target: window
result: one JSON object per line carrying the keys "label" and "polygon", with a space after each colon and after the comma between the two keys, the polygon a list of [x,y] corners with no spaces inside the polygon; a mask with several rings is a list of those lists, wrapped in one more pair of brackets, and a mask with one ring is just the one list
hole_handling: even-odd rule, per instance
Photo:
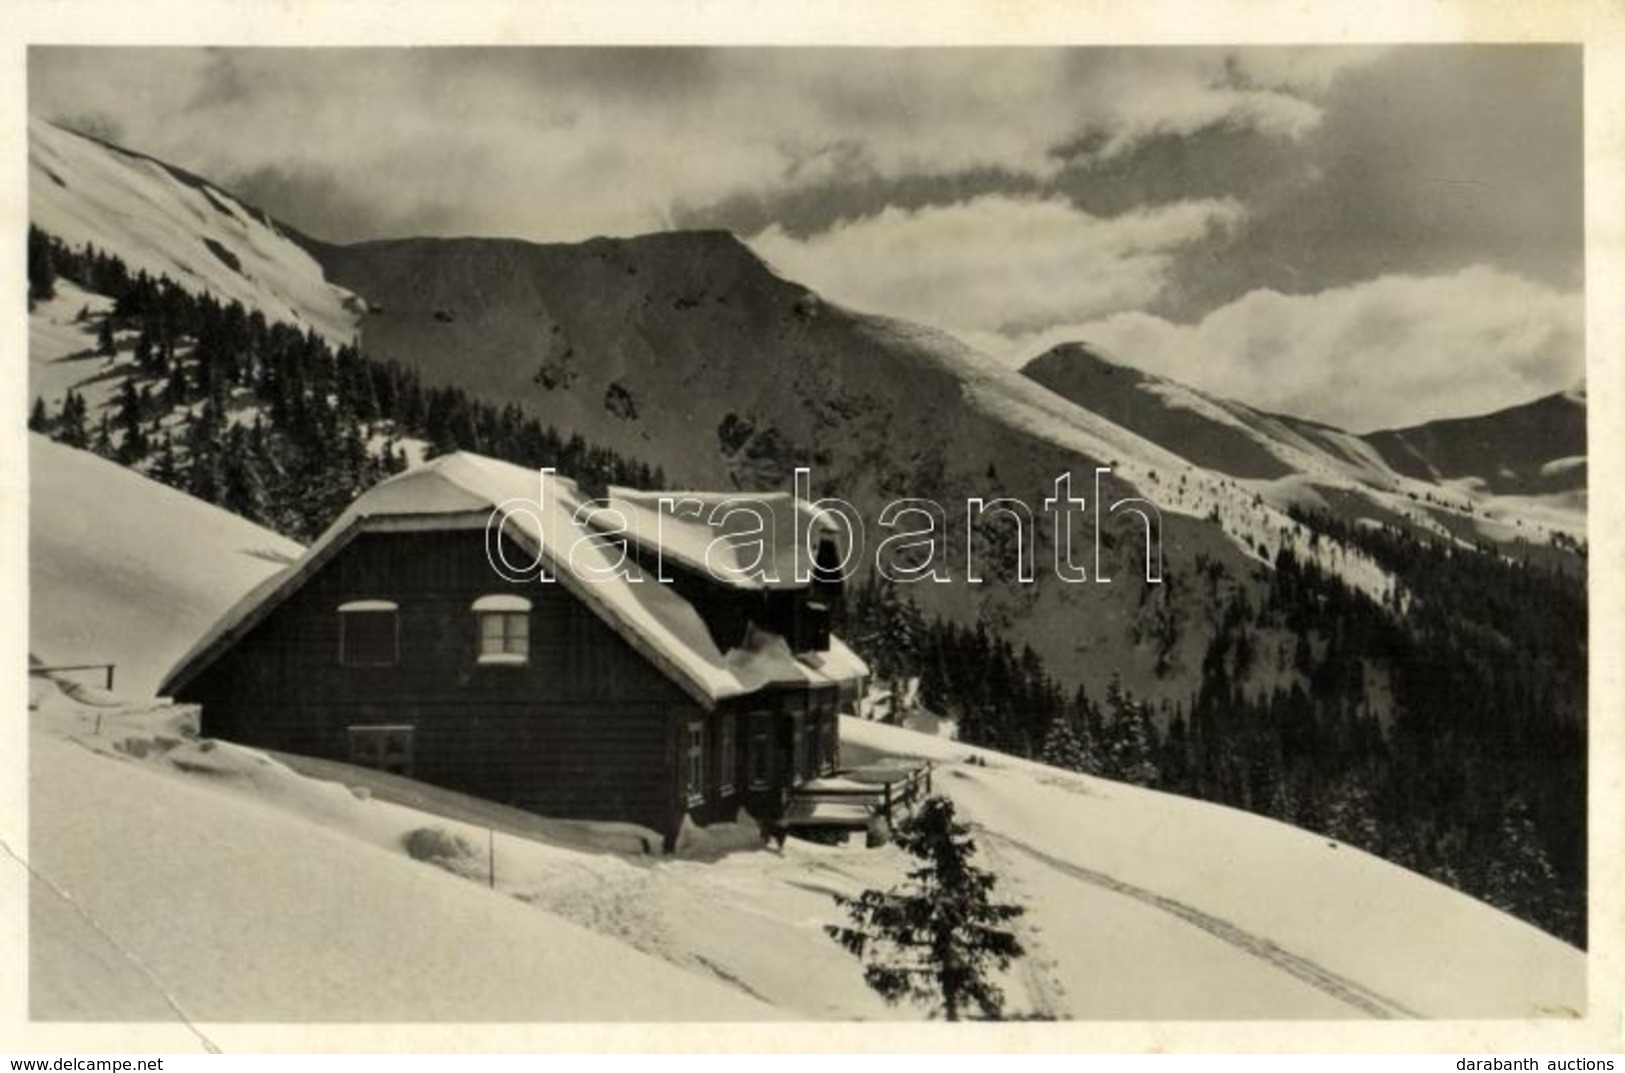
{"label": "window", "polygon": [[412,775],[414,726],[409,725],[355,725],[347,727],[350,763],[405,776]]}
{"label": "window", "polygon": [[824,713],[820,718],[822,772],[833,772],[838,763],[837,717],[832,713]]}
{"label": "window", "polygon": [[794,784],[808,777],[809,765],[805,715],[801,712],[794,712],[792,716],[791,743],[791,754],[789,768],[789,781]]}
{"label": "window", "polygon": [[529,660],[529,629],[531,605],[529,599],[511,594],[485,596],[475,601],[472,607],[478,624],[478,662],[482,665],[524,665]]}
{"label": "window", "polygon": [[685,758],[684,771],[685,795],[688,803],[692,805],[701,803],[704,799],[705,773],[705,726],[703,721],[697,720],[687,724],[685,734]]}
{"label": "window", "polygon": [[816,712],[808,712],[804,731],[806,740],[806,765],[804,769],[804,777],[814,777],[822,771],[825,764],[822,749],[821,720]]}
{"label": "window", "polygon": [[828,603],[818,600],[805,600],[796,607],[793,623],[794,635],[794,651],[799,652],[823,652],[829,650],[831,617]]}
{"label": "window", "polygon": [[748,787],[752,789],[765,789],[771,786],[772,778],[771,760],[772,752],[771,716],[762,713],[754,713],[749,718],[746,757],[746,778]]}
{"label": "window", "polygon": [[735,738],[735,716],[729,712],[718,716],[718,792],[724,795],[731,794],[735,788],[736,749]]}
{"label": "window", "polygon": [[382,600],[364,600],[343,604],[338,609],[340,616],[340,664],[347,667],[394,666],[398,659],[398,629],[397,604]]}

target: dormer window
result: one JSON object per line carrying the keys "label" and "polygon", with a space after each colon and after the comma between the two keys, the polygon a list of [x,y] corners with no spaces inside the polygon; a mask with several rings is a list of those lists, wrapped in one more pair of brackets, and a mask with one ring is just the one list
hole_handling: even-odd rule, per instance
{"label": "dormer window", "polygon": [[531,604],[528,599],[512,594],[483,596],[472,604],[478,628],[478,663],[482,665],[525,665],[529,659],[529,628]]}
{"label": "dormer window", "polygon": [[830,624],[831,615],[828,603],[818,599],[804,599],[797,605],[793,622],[794,632],[792,648],[796,653],[813,652],[823,652],[829,650]]}
{"label": "dormer window", "polygon": [[394,666],[398,661],[399,633],[397,604],[384,600],[362,600],[345,603],[338,608],[340,623],[340,664],[347,667],[379,667]]}

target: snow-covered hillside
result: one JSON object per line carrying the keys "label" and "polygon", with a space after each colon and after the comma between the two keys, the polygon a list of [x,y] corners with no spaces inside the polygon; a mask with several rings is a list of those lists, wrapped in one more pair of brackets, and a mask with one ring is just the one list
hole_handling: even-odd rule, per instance
{"label": "snow-covered hillside", "polygon": [[893,727],[845,719],[843,759],[850,763],[877,757],[930,759],[939,765],[935,788],[949,794],[979,833],[982,848],[1028,905],[1028,918],[1063,1008],[1077,1016],[1130,1018],[1329,1017],[1509,1017],[1576,1016],[1586,1007],[1583,953],[1470,897],[1346,845],[1269,819],[1212,804],[1056,769]]}
{"label": "snow-covered hillside", "polygon": [[68,280],[58,280],[53,297],[38,303],[29,313],[28,397],[44,400],[54,413],[60,409],[64,397],[71,389],[84,397],[91,413],[98,418],[115,397],[119,380],[108,374],[119,366],[121,358],[97,355],[97,329],[114,304],[110,298],[86,291]]}
{"label": "snow-covered hillside", "polygon": [[294,542],[102,458],[30,434],[29,654],[47,665],[116,662],[116,691],[134,698],[152,694],[162,676],[195,639],[244,593],[293,559],[302,549]]}
{"label": "snow-covered hillside", "polygon": [[123,259],[132,271],[143,270],[154,276],[165,275],[194,294],[207,291],[224,300],[234,299],[274,320],[311,327],[336,345],[351,341],[362,305],[352,295],[328,282],[316,261],[266,216],[217,187],[139,154],[121,150],[31,117],[29,124],[29,221],[76,248],[88,242]]}
{"label": "snow-covered hillside", "polygon": [[[184,737],[185,711],[162,706],[97,708],[46,688],[32,719],[33,809],[32,1013],[39,1019],[346,1020],[878,1018],[923,1016],[922,1008],[886,1008],[863,984],[858,966],[821,931],[839,918],[831,896],[898,882],[906,863],[898,851],[788,843],[783,851],[747,848],[717,859],[665,859],[609,849],[628,840],[513,834],[505,810],[467,801],[450,816],[391,803],[367,790],[377,775],[333,764],[321,782],[251,750]],[[848,758],[935,757],[937,788],[956,799],[1005,895],[1027,908],[1020,935],[1029,952],[1005,981],[1011,1012],[1050,1018],[1216,1019],[1572,1016],[1584,1008],[1584,955],[1530,927],[1446,888],[1345,846],[1244,813],[1011,760],[898,729],[846,719]],[[462,841],[446,859],[414,860],[406,838],[427,828]],[[496,881],[490,886],[488,845],[495,848]]]}
{"label": "snow-covered hillside", "polygon": [[[333,764],[307,776],[255,751],[187,738],[188,710],[145,699],[122,704],[37,679],[31,720],[32,1014],[43,1019],[329,1020],[878,1018],[923,1016],[921,1008],[886,1008],[863,984],[859,966],[822,933],[839,914],[830,896],[898,882],[905,863],[898,850],[804,845],[705,853],[670,859],[647,855],[622,831],[520,822],[507,810],[442,793],[403,794],[399,780]],[[1011,1013],[1063,1018],[1420,1017],[1560,1016],[1584,1009],[1584,955],[1522,923],[1423,878],[1312,834],[1228,809],[1050,769],[926,736],[849,719],[842,725],[847,763],[922,757],[936,761],[935,787],[955,798],[1007,894],[1027,907],[1021,936],[1030,953],[1005,981]],[[192,642],[211,613],[275,565],[255,559],[265,534],[91,456],[36,442],[34,605],[50,609],[30,644],[66,656],[60,624],[73,624],[75,649],[134,668]],[[421,829],[437,829],[453,849],[438,862],[413,858],[404,840]]]}
{"label": "snow-covered hillside", "polygon": [[[1584,395],[1557,396],[1495,414],[1363,437],[1334,427],[1262,411],[1123,364],[1082,343],[1059,345],[1023,366],[1021,375],[1094,414],[1096,422],[1132,431],[1177,457],[1193,479],[1173,497],[1164,492],[1158,504],[1186,510],[1186,489],[1227,486],[1278,511],[1293,507],[1327,511],[1347,519],[1398,523],[1449,540],[1469,533],[1494,543],[1550,543],[1556,534],[1584,539]],[[1552,457],[1559,462],[1544,484],[1503,468],[1514,465],[1521,474],[1535,474]],[[1438,457],[1438,465],[1428,464],[1425,452]]]}
{"label": "snow-covered hillside", "polygon": [[50,691],[33,715],[31,865],[37,877],[30,896],[31,1014],[40,1020],[324,1021],[765,1019],[775,1011],[720,983],[697,978],[619,942],[409,857],[399,837],[430,819],[357,796],[341,786],[302,779],[259,755],[227,745],[184,743],[168,749],[164,714],[117,708],[95,723],[92,711]]}

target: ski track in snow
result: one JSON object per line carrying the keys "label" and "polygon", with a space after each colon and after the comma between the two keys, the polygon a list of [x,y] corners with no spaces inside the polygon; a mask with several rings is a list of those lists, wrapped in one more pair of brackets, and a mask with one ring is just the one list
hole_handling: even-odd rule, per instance
{"label": "ski track in snow", "polygon": [[220,1054],[221,1050],[209,1036],[201,1030],[176,997],[163,983],[148,964],[125,945],[93,916],[77,898],[18,854],[4,839],[0,839],[0,853],[14,861],[43,886],[136,970],[177,1018],[196,1038],[207,1053]]}
{"label": "ski track in snow", "polygon": [[1422,1016],[1398,1002],[1301,956],[1284,949],[1269,939],[1247,931],[1231,922],[1204,912],[1186,903],[1053,856],[1026,843],[978,824],[972,824],[977,831],[993,842],[1026,855],[1064,874],[1136,900],[1181,919],[1232,946],[1264,961],[1328,995],[1373,1017],[1391,1019],[1398,1017],[1416,1019]]}
{"label": "ski track in snow", "polygon": [[[1074,1016],[1064,1000],[1066,986],[1054,973],[1056,962],[1041,943],[1041,928],[1024,916],[1013,923],[1025,954],[1014,965],[1034,1017],[1041,1020],[1071,1020]],[[1017,891],[1023,891],[1023,885],[1013,872],[1006,869],[994,870]],[[983,843],[981,848],[991,860],[998,861],[1004,857],[999,846]],[[992,835],[985,828],[972,824],[980,833]]]}

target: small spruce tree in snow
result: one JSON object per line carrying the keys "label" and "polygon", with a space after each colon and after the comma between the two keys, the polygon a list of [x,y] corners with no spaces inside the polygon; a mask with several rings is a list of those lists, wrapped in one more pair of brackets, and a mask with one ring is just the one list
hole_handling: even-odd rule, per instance
{"label": "small spruce tree in snow", "polygon": [[150,475],[156,480],[173,487],[181,486],[182,472],[169,433],[161,433],[155,457]]}
{"label": "small spruce tree in snow", "polygon": [[854,640],[860,652],[871,665],[876,683],[885,683],[888,717],[894,721],[898,718],[907,678],[916,670],[925,628],[923,617],[914,603],[899,596],[892,583],[876,575],[859,594],[856,603],[857,632]]}
{"label": "small spruce tree in snow", "polygon": [[1156,761],[1158,743],[1155,727],[1144,705],[1136,701],[1123,686],[1119,674],[1114,672],[1107,689],[1106,702],[1109,716],[1103,746],[1105,773],[1114,778],[1145,786],[1155,785],[1159,777]]}
{"label": "small spruce tree in snow", "polygon": [[109,416],[105,413],[101,417],[91,448],[97,454],[105,458],[114,458],[116,453],[111,434],[111,424]]}
{"label": "small spruce tree in snow", "polygon": [[31,409],[27,427],[32,431],[44,433],[49,430],[49,415],[43,398],[37,396]]}
{"label": "small spruce tree in snow", "polygon": [[1521,797],[1514,796],[1507,803],[1503,811],[1498,848],[1489,861],[1485,876],[1485,900],[1503,911],[1533,917],[1544,922],[1557,885],[1557,878],[1542,844],[1542,839],[1526,804]]}
{"label": "small spruce tree in snow", "polygon": [[82,449],[90,446],[87,406],[82,396],[70,388],[65,395],[58,421],[56,439],[69,446]]}
{"label": "small spruce tree in snow", "polygon": [[1367,776],[1357,770],[1346,774],[1335,782],[1328,791],[1324,808],[1323,832],[1331,838],[1364,849],[1376,851],[1381,844],[1381,832],[1375,812],[1375,804],[1370,790]]}
{"label": "small spruce tree in snow", "polygon": [[28,294],[29,310],[33,309],[37,302],[55,298],[55,284],[57,277],[54,254],[49,240],[44,233],[31,226],[28,237],[27,258],[28,279],[29,283]]}
{"label": "small spruce tree in snow", "polygon": [[890,1004],[909,998],[930,1003],[952,1022],[973,1008],[989,1019],[998,1019],[1003,1013],[1003,992],[990,977],[1025,953],[1014,933],[1005,926],[1025,912],[1021,907],[992,901],[997,876],[970,863],[976,849],[966,826],[955,821],[953,803],[943,796],[925,798],[915,815],[898,826],[897,845],[924,863],[908,873],[908,884],[888,891],[868,890],[854,898],[835,896],[854,926],[826,926],[828,934],[863,962],[865,982]]}
{"label": "small spruce tree in snow", "polygon": [[98,335],[97,354],[109,357],[116,355],[116,342],[110,316],[104,316],[98,329]]}
{"label": "small spruce tree in snow", "polygon": [[1058,713],[1052,721],[1045,738],[1040,757],[1043,763],[1066,770],[1080,772],[1086,769],[1086,760],[1084,746],[1064,714]]}

